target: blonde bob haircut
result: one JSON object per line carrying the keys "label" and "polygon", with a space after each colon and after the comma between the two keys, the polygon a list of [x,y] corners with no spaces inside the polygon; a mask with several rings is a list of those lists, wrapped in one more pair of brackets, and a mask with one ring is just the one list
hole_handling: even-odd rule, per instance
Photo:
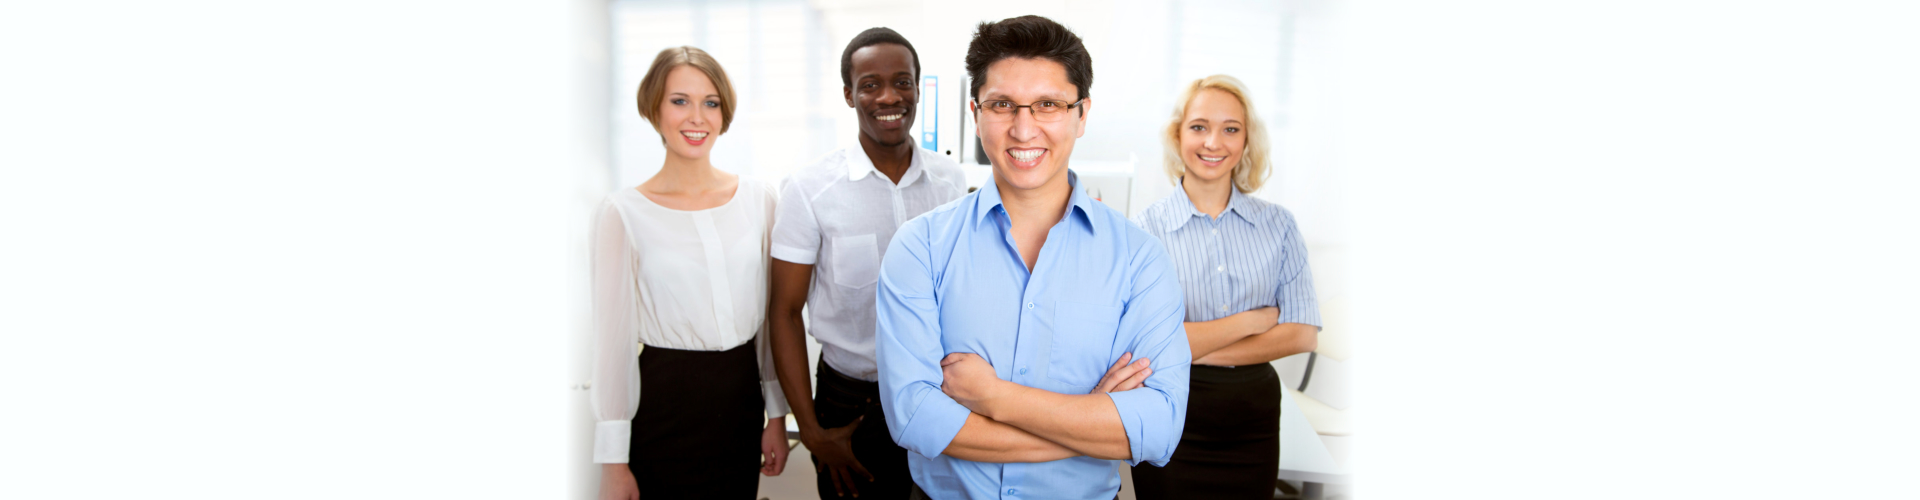
{"label": "blonde bob haircut", "polygon": [[1172,117],[1164,133],[1165,167],[1171,181],[1177,186],[1185,171],[1184,158],[1181,149],[1181,134],[1188,104],[1201,92],[1209,89],[1222,91],[1232,96],[1242,105],[1246,119],[1244,130],[1246,141],[1240,160],[1233,168],[1231,173],[1233,186],[1243,193],[1252,193],[1262,186],[1270,173],[1270,149],[1264,124],[1251,103],[1243,84],[1235,78],[1224,74],[1217,74],[1194,81],[1183,90],[1173,109]]}
{"label": "blonde bob haircut", "polygon": [[662,99],[666,91],[665,85],[669,72],[680,66],[690,66],[702,71],[715,87],[719,95],[719,107],[722,117],[721,134],[726,132],[734,116],[736,96],[721,65],[705,51],[691,46],[682,46],[664,49],[656,57],[640,84],[636,96],[639,114],[657,127]]}

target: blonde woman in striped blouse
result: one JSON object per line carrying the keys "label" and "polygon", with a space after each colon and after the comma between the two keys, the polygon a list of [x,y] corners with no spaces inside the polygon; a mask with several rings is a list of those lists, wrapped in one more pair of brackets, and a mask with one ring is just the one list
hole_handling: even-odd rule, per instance
{"label": "blonde woman in striped blouse", "polygon": [[1167,172],[1178,190],[1137,215],[1133,221],[1163,242],[1179,275],[1185,298],[1185,325],[1193,357],[1187,418],[1180,443],[1167,467],[1133,467],[1137,498],[1271,498],[1278,467],[1280,382],[1269,361],[1315,349],[1320,321],[1304,244],[1292,215],[1280,206],[1252,197],[1270,170],[1267,134],[1239,80],[1218,74],[1190,83],[1178,100],[1164,137]]}

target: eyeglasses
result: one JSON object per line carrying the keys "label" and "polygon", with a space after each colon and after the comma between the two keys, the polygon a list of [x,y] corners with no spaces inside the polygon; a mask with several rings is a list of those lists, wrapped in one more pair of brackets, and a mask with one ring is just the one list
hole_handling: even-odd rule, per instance
{"label": "eyeglasses", "polygon": [[1011,122],[1021,108],[1029,108],[1035,121],[1048,122],[1060,121],[1071,115],[1067,111],[1079,107],[1084,100],[1070,103],[1056,100],[1040,100],[1028,105],[1018,105],[1011,101],[1003,100],[976,101],[976,108],[979,112],[979,121],[984,122]]}

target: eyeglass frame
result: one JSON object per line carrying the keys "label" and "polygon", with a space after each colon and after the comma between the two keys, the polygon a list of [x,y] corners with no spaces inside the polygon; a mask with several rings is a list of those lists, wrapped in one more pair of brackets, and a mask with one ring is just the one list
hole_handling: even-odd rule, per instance
{"label": "eyeglass frame", "polygon": [[[1033,109],[1034,105],[1044,102],[1062,102],[1057,100],[1047,99],[1042,99],[1026,105],[1013,105],[1012,110],[1006,115],[1012,118],[1017,117],[1021,108],[1027,108],[1030,116],[1038,120],[1039,113]],[[1083,105],[1086,99],[1082,98],[1063,106],[1062,113],[1076,109]],[[981,101],[976,99],[971,102],[974,106],[973,110],[976,114],[976,120],[979,120],[978,115],[981,115],[984,108]],[[989,100],[990,103],[995,101],[1011,103],[1015,101],[1001,99]]]}

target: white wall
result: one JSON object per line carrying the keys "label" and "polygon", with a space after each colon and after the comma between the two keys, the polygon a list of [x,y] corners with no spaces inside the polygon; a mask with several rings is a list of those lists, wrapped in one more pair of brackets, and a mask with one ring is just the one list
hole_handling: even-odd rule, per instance
{"label": "white wall", "polygon": [[[636,113],[633,94],[653,56],[662,48],[685,44],[707,49],[725,66],[740,98],[734,125],[714,150],[714,165],[728,171],[777,180],[821,154],[856,142],[857,116],[842,97],[838,58],[848,40],[867,28],[885,25],[912,41],[921,59],[923,76],[939,77],[940,151],[961,159],[972,154],[971,123],[962,129],[960,115],[967,93],[964,54],[977,24],[1027,14],[1044,15],[1071,28],[1084,39],[1095,64],[1088,131],[1076,144],[1074,163],[1132,162],[1132,187],[1123,211],[1132,214],[1170,194],[1173,188],[1162,168],[1161,135],[1180,88],[1194,79],[1223,72],[1246,82],[1276,151],[1272,176],[1256,196],[1284,205],[1294,213],[1305,236],[1328,329],[1344,328],[1344,249],[1341,230],[1336,85],[1340,69],[1328,23],[1333,1],[1025,0],[1000,1],[720,0],[693,2],[612,0],[607,18],[609,85],[603,118],[611,133],[606,176],[612,184],[584,184],[578,202],[637,184],[656,172],[664,156],[657,133]],[[1345,364],[1322,358],[1308,394],[1339,409],[1348,407]],[[1289,386],[1298,386],[1304,355],[1276,362]],[[575,426],[575,443],[587,447],[590,430]],[[923,115],[916,127],[932,121]]]}
{"label": "white wall", "polygon": [[[1161,171],[1159,137],[1180,84],[1213,73],[1233,74],[1247,83],[1280,151],[1272,184],[1258,195],[1286,204],[1308,227],[1325,226],[1330,230],[1307,238],[1332,242],[1339,234],[1324,220],[1335,216],[1337,195],[1321,182],[1329,181],[1325,155],[1288,153],[1294,142],[1327,140],[1326,131],[1295,132],[1295,106],[1324,117],[1328,105],[1310,100],[1330,97],[1310,86],[1305,98],[1296,98],[1290,71],[1294,6],[1311,10],[1322,3],[1253,1],[1195,2],[1161,0],[1077,1],[894,2],[818,0],[673,2],[632,0],[614,2],[615,68],[612,115],[618,185],[636,184],[657,170],[663,154],[656,133],[635,113],[631,95],[655,51],[684,43],[702,47],[722,61],[736,85],[740,104],[733,131],[724,136],[713,154],[716,167],[776,179],[818,155],[855,140],[856,116],[844,103],[839,76],[839,55],[846,42],[866,27],[889,26],[913,41],[926,75],[939,77],[940,151],[958,156],[973,142],[959,116],[965,97],[964,51],[974,28],[980,22],[1027,14],[1045,15],[1076,30],[1094,57],[1093,114],[1086,134],[1077,145],[1075,161],[1134,161],[1136,181],[1129,214],[1169,194],[1171,188]],[[771,33],[746,35],[745,26],[779,27]],[[1309,64],[1325,64],[1326,55],[1308,57]],[[1325,149],[1318,141],[1302,147]],[[1307,125],[1325,125],[1310,116]]]}
{"label": "white wall", "polygon": [[595,422],[585,384],[590,380],[591,364],[589,278],[587,267],[590,222],[606,194],[613,189],[612,125],[607,112],[612,100],[613,47],[610,43],[611,11],[607,0],[571,0],[568,4],[568,79],[573,90],[566,112],[574,133],[569,133],[570,151],[575,156],[564,171],[573,179],[566,196],[568,219],[565,231],[568,253],[566,287],[568,291],[566,340],[568,396],[567,457],[568,497],[585,500],[597,497],[600,471],[591,459]]}
{"label": "white wall", "polygon": [[[1910,399],[1920,245],[1913,235],[1920,107],[1913,5],[1895,2],[1346,2],[1336,24],[1322,14],[1334,1],[1281,2],[1291,17],[1285,155],[1275,196],[1301,216],[1308,237],[1352,253],[1355,269],[1331,281],[1329,253],[1312,246],[1323,298],[1350,293],[1366,333],[1366,432],[1353,451],[1371,496],[1409,498],[1464,478],[1495,478],[1467,494],[1489,498],[1585,498],[1619,494],[1590,484],[1593,477],[1623,478],[1651,497],[1894,497],[1908,491],[1920,432]],[[584,461],[585,452],[555,438],[582,414],[564,397],[582,347],[555,325],[580,322],[585,206],[613,186],[608,110],[624,89],[594,90],[610,54],[597,2],[402,0],[309,3],[188,0],[163,2],[0,2],[0,51],[12,78],[0,79],[0,226],[8,244],[0,264],[0,382],[9,413],[0,427],[0,498],[90,497],[123,484],[145,496],[212,498],[546,498],[578,478],[561,456]],[[937,15],[1027,9],[1068,21],[1106,52],[1126,42],[1149,54],[1153,27],[1128,12],[1172,12],[1171,2],[860,3],[919,13],[914,39],[961,31]],[[1350,205],[1319,200],[1318,186],[1344,183]],[[826,117],[845,120],[831,99],[816,99]]]}

